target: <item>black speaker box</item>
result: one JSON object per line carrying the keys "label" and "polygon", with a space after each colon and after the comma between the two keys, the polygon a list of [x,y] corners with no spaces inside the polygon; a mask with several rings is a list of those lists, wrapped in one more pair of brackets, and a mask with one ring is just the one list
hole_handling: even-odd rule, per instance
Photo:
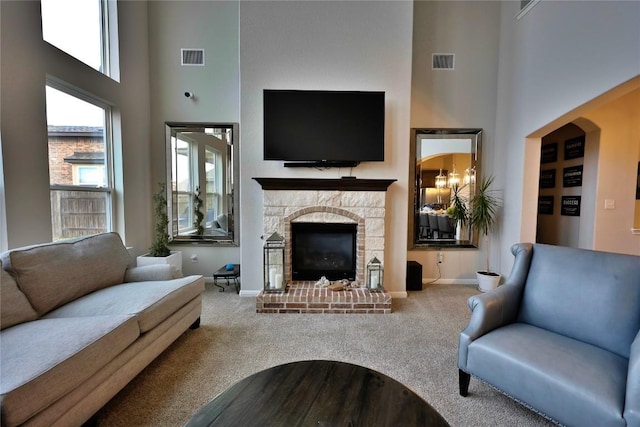
{"label": "black speaker box", "polygon": [[422,291],[422,265],[415,261],[407,261],[406,287],[406,291]]}

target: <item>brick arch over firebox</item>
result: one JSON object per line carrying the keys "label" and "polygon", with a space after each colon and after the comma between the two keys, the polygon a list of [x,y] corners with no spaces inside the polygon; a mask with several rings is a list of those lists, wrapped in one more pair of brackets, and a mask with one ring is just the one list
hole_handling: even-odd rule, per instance
{"label": "brick arch over firebox", "polygon": [[292,279],[291,264],[291,222],[304,222],[325,223],[329,222],[340,223],[353,223],[357,224],[356,250],[356,281],[361,284],[364,279],[365,231],[365,219],[362,217],[348,210],[336,207],[326,206],[312,206],[299,209],[291,213],[283,218],[284,237],[286,244],[286,255],[288,268],[285,274],[287,283],[291,283]]}

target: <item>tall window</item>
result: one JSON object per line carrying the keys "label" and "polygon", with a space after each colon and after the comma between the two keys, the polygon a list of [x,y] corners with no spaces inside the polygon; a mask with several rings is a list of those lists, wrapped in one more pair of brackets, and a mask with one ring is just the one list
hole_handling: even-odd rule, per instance
{"label": "tall window", "polygon": [[111,16],[115,16],[115,2],[104,0],[41,0],[41,8],[43,39],[58,48],[95,69],[107,75],[111,75],[110,68],[110,31]]}
{"label": "tall window", "polygon": [[172,163],[176,169],[173,172],[172,192],[177,209],[178,215],[178,232],[183,233],[187,230],[193,229],[193,195],[194,187],[192,184],[194,180],[193,171],[193,150],[191,142],[179,137],[171,139],[172,149]]}
{"label": "tall window", "polygon": [[60,90],[48,85],[46,90],[49,166],[53,241],[105,232],[111,230],[113,184],[111,162],[111,139],[110,124],[111,112],[110,107],[88,97]]}
{"label": "tall window", "polygon": [[206,220],[207,224],[212,223],[222,211],[221,198],[221,191],[220,184],[221,180],[219,175],[221,170],[220,163],[220,154],[217,150],[207,147],[205,150],[205,163],[206,185]]}

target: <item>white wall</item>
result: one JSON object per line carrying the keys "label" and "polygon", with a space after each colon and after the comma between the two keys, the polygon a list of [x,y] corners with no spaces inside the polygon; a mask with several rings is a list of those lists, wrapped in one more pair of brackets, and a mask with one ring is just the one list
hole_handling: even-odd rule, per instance
{"label": "white wall", "polygon": [[[156,191],[157,183],[166,179],[165,156],[165,122],[203,122],[236,123],[240,121],[239,83],[240,79],[239,56],[239,1],[151,1],[149,5],[150,81],[151,91],[151,156],[153,167],[151,174],[152,188]],[[175,245],[170,248],[183,251],[183,273],[209,276],[222,265],[240,262],[240,249],[236,247],[222,247],[195,245]],[[180,66],[180,48],[205,49],[205,66]],[[195,94],[194,100],[184,97],[186,90]],[[197,254],[198,262],[192,264],[190,257]]]}
{"label": "white wall", "polygon": [[539,147],[526,146],[526,137],[533,136],[531,145],[545,134],[535,133],[548,124],[599,95],[640,74],[640,50],[637,45],[640,38],[640,2],[610,1],[588,2],[539,2],[520,21],[514,18],[518,11],[519,2],[503,2],[500,31],[501,42],[497,110],[495,163],[504,165],[502,180],[505,192],[505,206],[500,247],[501,272],[508,273],[513,259],[509,249],[512,244],[521,241],[534,241],[537,192],[537,168],[526,163],[540,163],[534,154]]}
{"label": "white wall", "polygon": [[51,240],[47,139],[47,127],[45,107],[45,79],[48,74],[89,92],[111,104],[122,125],[122,146],[115,151],[123,160],[123,170],[118,173],[118,184],[121,197],[116,207],[122,220],[115,226],[127,244],[136,247],[145,245],[151,230],[149,172],[149,86],[147,4],[143,2],[121,2],[118,6],[119,32],[121,40],[120,51],[121,83],[116,82],[72,58],[42,40],[39,1],[7,2],[0,3],[0,37],[2,60],[0,64],[1,86],[0,94],[2,150],[6,204],[7,242],[9,248]]}
{"label": "white wall", "polygon": [[[411,127],[436,128],[483,128],[482,167],[485,174],[497,174],[496,183],[500,185],[499,174],[494,168],[502,169],[502,165],[494,165],[495,141],[495,112],[497,85],[500,12],[500,2],[476,1],[418,1],[414,3],[413,32],[413,55],[411,111]],[[460,282],[474,280],[476,271],[484,268],[484,246],[476,250],[458,249],[446,251],[443,263],[437,266],[435,250],[410,250],[407,258],[423,264],[423,278],[435,278],[441,275],[444,280]],[[432,53],[455,53],[455,67],[454,71],[432,70]]]}
{"label": "white wall", "polygon": [[405,1],[316,2],[242,1],[240,7],[241,109],[241,178],[242,240],[241,249],[243,291],[261,290],[262,246],[262,190],[252,177],[301,177],[336,178],[350,173],[349,169],[333,169],[322,171],[295,168],[285,169],[281,162],[266,162],[262,160],[262,92],[264,88],[299,89],[381,90],[386,92],[385,162],[381,163],[365,163],[353,169],[353,174],[359,178],[390,178],[399,180],[390,186],[387,195],[388,212],[386,229],[387,243],[385,250],[385,287],[394,292],[404,293],[406,270],[406,243],[409,148],[409,117],[412,29],[412,3]]}

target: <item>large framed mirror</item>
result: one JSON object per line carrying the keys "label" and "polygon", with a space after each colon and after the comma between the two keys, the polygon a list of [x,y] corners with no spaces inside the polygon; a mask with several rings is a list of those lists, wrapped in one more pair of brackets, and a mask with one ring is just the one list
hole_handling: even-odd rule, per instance
{"label": "large framed mirror", "polygon": [[454,220],[453,199],[456,194],[468,207],[468,202],[476,192],[476,176],[480,176],[480,160],[482,136],[482,129],[442,129],[412,128],[411,133],[410,187],[411,193],[409,212],[409,249],[476,248],[479,234],[469,227]]}
{"label": "large framed mirror", "polygon": [[184,123],[166,122],[167,209],[171,243],[181,243],[235,246],[239,246],[239,194],[238,123]]}

